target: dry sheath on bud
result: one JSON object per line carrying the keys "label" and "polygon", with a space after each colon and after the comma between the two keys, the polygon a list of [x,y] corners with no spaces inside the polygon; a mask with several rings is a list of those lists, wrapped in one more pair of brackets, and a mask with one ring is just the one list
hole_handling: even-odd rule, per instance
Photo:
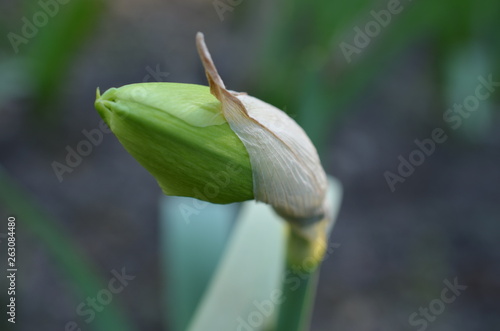
{"label": "dry sheath on bud", "polygon": [[222,104],[222,112],[228,123],[244,144],[248,151],[252,167],[255,199],[271,204],[281,215],[290,220],[298,220],[322,217],[324,213],[323,207],[327,186],[326,175],[322,167],[316,149],[302,128],[284,112],[258,99],[245,94],[228,91],[218,73],[205,44],[203,34],[197,33],[197,40],[198,51],[206,72],[211,91]]}

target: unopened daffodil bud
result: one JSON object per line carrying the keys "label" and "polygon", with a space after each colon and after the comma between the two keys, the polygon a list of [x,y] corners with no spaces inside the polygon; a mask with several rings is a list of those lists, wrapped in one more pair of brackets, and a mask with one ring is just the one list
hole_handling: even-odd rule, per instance
{"label": "unopened daffodil bud", "polygon": [[128,152],[153,175],[166,195],[186,196],[216,203],[228,203],[253,199],[253,176],[247,150],[240,140],[221,115],[221,104],[210,92],[208,87],[199,85],[168,83],[141,83],[110,89],[101,95],[98,90],[95,106],[101,116]]}
{"label": "unopened daffodil bud", "polygon": [[[217,203],[224,203],[255,199],[272,205],[277,212],[290,222],[307,227],[325,218],[325,197],[327,185],[326,175],[322,167],[316,150],[307,135],[297,123],[281,110],[247,94],[227,90],[215,67],[204,41],[203,35],[199,32],[196,39],[198,51],[208,79],[209,87],[188,84],[156,83],[135,84],[109,90],[102,95],[97,95],[96,108],[126,149],[157,179],[166,195],[190,196]],[[228,176],[227,184],[215,198],[195,196],[193,190],[200,191],[228,164],[239,172]]]}

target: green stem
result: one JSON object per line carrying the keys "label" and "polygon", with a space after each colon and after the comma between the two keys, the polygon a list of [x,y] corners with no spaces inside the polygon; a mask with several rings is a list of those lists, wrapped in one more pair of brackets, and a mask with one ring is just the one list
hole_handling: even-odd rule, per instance
{"label": "green stem", "polygon": [[298,288],[295,288],[296,285],[292,286],[284,282],[283,287],[283,295],[284,301],[280,307],[277,324],[276,331],[307,331],[310,321],[314,300],[317,284],[318,272],[315,272],[307,275],[305,279],[301,279]]}
{"label": "green stem", "polygon": [[317,285],[317,281],[319,273],[318,268],[313,271],[305,270],[302,266],[298,266],[292,263],[296,258],[296,252],[297,241],[303,246],[303,240],[292,233],[288,236],[287,255],[284,280],[282,285],[283,301],[280,307],[275,331],[307,331],[309,327]]}

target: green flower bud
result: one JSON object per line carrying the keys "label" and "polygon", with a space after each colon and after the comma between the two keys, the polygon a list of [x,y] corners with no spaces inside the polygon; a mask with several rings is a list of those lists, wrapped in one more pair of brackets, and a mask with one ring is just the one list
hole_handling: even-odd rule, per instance
{"label": "green flower bud", "polygon": [[152,83],[135,84],[109,90],[102,95],[97,94],[96,108],[123,145],[157,180],[166,195],[188,196],[215,203],[227,203],[252,199],[270,204],[284,218],[299,228],[306,241],[322,236],[327,203],[325,199],[327,184],[326,175],[314,146],[303,129],[284,112],[252,96],[226,89],[207,48],[202,34],[198,33],[196,39],[197,49],[207,77],[209,87],[188,84]]}
{"label": "green flower bud", "polygon": [[254,199],[252,170],[247,150],[241,141],[229,126],[221,112],[221,104],[210,92],[210,87],[190,84],[162,83],[141,83],[110,89],[101,96],[98,89],[95,106],[100,115],[128,152],[153,175],[166,195],[187,196],[215,203],[229,203]]}

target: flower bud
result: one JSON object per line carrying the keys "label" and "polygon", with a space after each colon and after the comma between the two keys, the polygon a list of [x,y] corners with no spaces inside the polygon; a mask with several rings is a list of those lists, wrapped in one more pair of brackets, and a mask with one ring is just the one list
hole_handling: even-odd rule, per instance
{"label": "flower bud", "polygon": [[300,225],[302,234],[312,239],[318,234],[309,235],[305,229],[325,218],[325,199],[327,180],[315,147],[300,126],[284,112],[256,98],[240,93],[227,90],[215,67],[204,41],[203,35],[198,32],[196,40],[198,50],[210,87],[186,84],[160,83],[134,84],[108,90],[101,96],[97,93],[96,108],[123,145],[157,180],[166,195],[189,196],[216,203],[226,203],[254,199],[271,204],[279,214],[292,223]]}
{"label": "flower bud", "polygon": [[153,175],[166,195],[187,196],[214,203],[229,203],[253,199],[253,176],[247,150],[221,114],[221,104],[210,92],[208,87],[199,85],[168,83],[141,83],[110,89],[101,96],[98,89],[95,106],[99,113],[128,152]]}

